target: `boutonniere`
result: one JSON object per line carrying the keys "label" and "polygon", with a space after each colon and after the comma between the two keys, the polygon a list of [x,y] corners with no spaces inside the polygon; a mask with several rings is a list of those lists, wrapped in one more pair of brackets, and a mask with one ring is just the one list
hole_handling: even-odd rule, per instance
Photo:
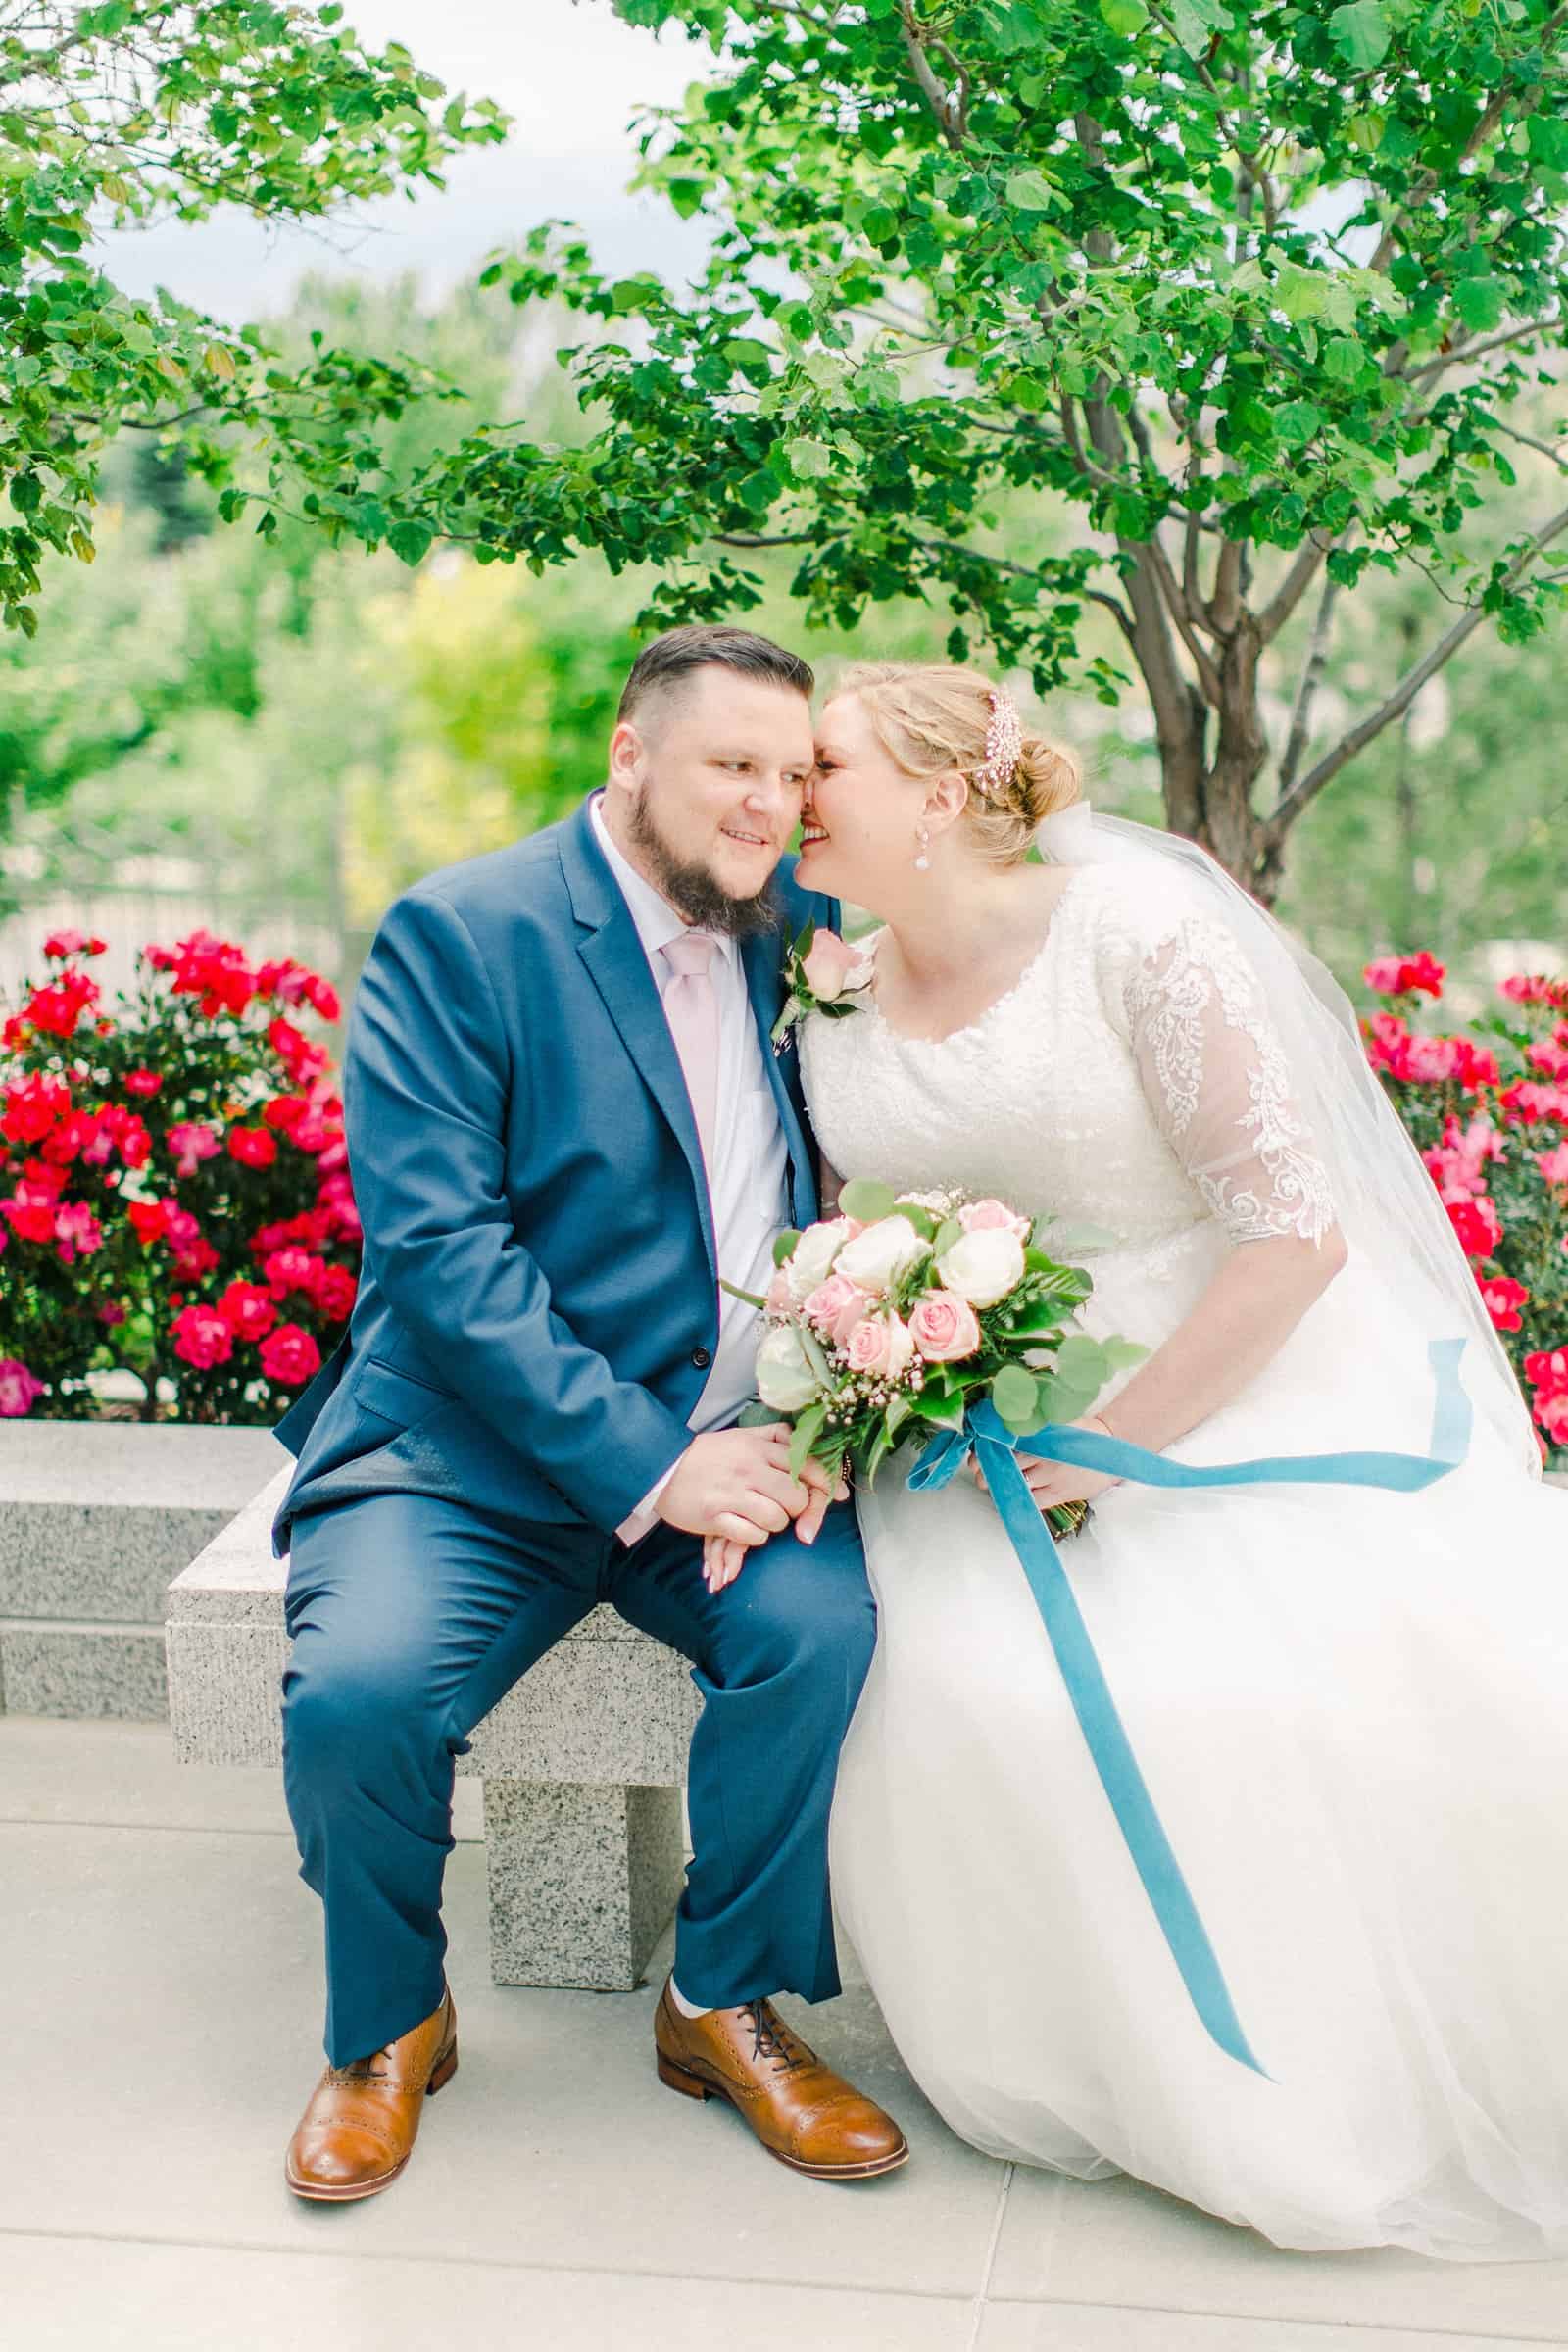
{"label": "boutonniere", "polygon": [[828,1017],[841,1017],[858,1008],[858,1001],[870,986],[874,975],[874,958],[847,945],[836,932],[818,929],[814,920],[808,923],[787,950],[783,968],[787,991],[786,1001],[770,1035],[775,1052],[781,1051],[793,1027],[808,1013],[817,1011]]}

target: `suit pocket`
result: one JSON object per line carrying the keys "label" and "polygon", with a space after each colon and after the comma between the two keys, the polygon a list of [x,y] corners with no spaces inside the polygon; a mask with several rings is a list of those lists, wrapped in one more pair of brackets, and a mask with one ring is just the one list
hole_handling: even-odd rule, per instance
{"label": "suit pocket", "polygon": [[409,1428],[422,1421],[444,1404],[456,1401],[450,1393],[373,1357],[367,1357],[351,1380],[354,1404],[383,1419]]}

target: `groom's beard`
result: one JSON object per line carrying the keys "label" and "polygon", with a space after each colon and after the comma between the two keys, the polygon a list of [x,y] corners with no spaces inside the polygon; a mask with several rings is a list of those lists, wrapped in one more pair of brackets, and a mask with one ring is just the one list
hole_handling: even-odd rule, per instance
{"label": "groom's beard", "polygon": [[770,882],[757,895],[739,899],[729,896],[706,864],[679,859],[657,825],[645,787],[633,800],[627,821],[630,837],[643,854],[649,875],[662,896],[693,925],[741,940],[778,927],[781,913]]}

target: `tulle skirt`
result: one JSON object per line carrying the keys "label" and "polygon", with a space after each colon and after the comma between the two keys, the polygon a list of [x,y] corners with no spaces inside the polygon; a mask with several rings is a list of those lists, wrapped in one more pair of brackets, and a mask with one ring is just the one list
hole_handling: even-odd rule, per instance
{"label": "tulle skirt", "polygon": [[[1091,1762],[1028,1587],[991,1501],[965,1476],[938,1494],[906,1491],[912,1451],[894,1458],[859,1504],[881,1619],[878,1652],[844,1752],[831,1832],[834,1896],[904,2059],[952,2128],[986,2152],[1094,2180],[1122,2170],[1293,2249],[1398,2246],[1460,2260],[1543,2256],[1568,2250],[1568,1494],[1540,1486],[1482,1428],[1467,1465],[1419,1495],[1284,1486],[1175,1494],[1118,1486],[1062,1555],[1120,1714],[1264,2076],[1220,2052],[1195,2015]],[[1264,1376],[1171,1452],[1192,1461],[1390,1443],[1424,1450],[1431,1388],[1384,1331],[1368,1344],[1368,1293],[1322,1299]],[[1107,1322],[1137,1332],[1137,1303],[1109,1284]]]}

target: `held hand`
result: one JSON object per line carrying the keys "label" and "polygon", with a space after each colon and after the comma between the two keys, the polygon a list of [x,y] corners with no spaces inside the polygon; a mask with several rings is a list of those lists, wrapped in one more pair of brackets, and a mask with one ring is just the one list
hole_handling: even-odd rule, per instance
{"label": "held hand", "polygon": [[[809,1457],[801,1472],[802,1482],[810,1492],[810,1501],[795,1523],[796,1539],[808,1544],[814,1541],[831,1502],[847,1499],[850,1492],[848,1478],[842,1474],[832,1486],[822,1465]],[[744,1564],[748,1545],[729,1538],[710,1534],[705,1541],[703,1572],[709,1592],[716,1593],[735,1580]]]}
{"label": "held hand", "polygon": [[[1020,1452],[1013,1456],[1043,1516],[1048,1510],[1076,1501],[1091,1501],[1122,1482],[1111,1475],[1057,1462],[1046,1461]],[[1089,1415],[1067,1425],[1110,1436],[1114,1434],[1099,1415]],[[987,1484],[977,1455],[969,1463],[970,1474],[983,1489]]]}
{"label": "held hand", "polygon": [[664,1522],[689,1533],[726,1538],[747,1548],[762,1543],[805,1513],[812,1499],[808,1486],[790,1475],[788,1461],[790,1430],[781,1423],[760,1428],[716,1430],[695,1438],[661,1494],[658,1513]]}

